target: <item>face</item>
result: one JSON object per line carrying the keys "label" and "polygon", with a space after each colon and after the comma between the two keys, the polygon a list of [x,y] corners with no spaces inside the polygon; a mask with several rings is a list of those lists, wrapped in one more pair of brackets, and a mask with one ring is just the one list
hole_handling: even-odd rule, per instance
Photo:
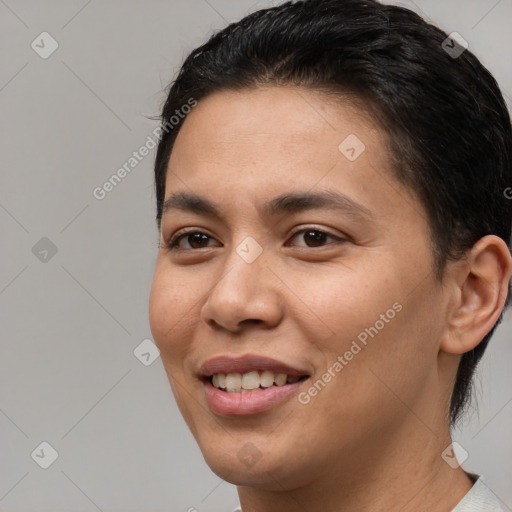
{"label": "face", "polygon": [[[439,400],[437,363],[446,299],[435,277],[426,214],[412,194],[392,176],[385,136],[358,108],[310,90],[291,87],[271,87],[232,92],[218,92],[201,101],[188,116],[179,133],[169,163],[159,251],[150,298],[150,325],[177,403],[209,466],[222,478],[236,484],[282,489],[324,477],[335,469],[362,466],[382,452],[382,443],[410,429],[411,409],[417,414],[431,414]],[[177,194],[197,195],[202,201],[193,201]]]}

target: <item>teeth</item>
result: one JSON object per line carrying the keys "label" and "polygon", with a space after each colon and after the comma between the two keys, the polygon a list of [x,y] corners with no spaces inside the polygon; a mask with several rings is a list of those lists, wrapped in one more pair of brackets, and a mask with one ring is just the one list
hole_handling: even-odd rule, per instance
{"label": "teeth", "polygon": [[218,387],[225,388],[226,388],[226,375],[224,374],[217,374],[218,382]]}
{"label": "teeth", "polygon": [[216,374],[212,375],[212,382],[213,386],[219,389],[223,389],[229,392],[251,392],[258,389],[270,387],[274,385],[278,386],[282,386],[288,383],[293,383],[298,381],[299,377],[293,376],[289,376],[283,373],[279,374],[275,374],[271,371],[265,370],[260,373],[257,371],[253,371],[242,374],[238,373]]}
{"label": "teeth", "polygon": [[228,392],[233,392],[240,391],[242,382],[242,378],[241,374],[237,373],[230,373],[226,375],[226,388]]}
{"label": "teeth", "polygon": [[274,381],[276,385],[281,386],[286,384],[287,379],[287,375],[285,374],[278,374],[277,376],[276,374]]}
{"label": "teeth", "polygon": [[248,373],[244,373],[241,380],[241,387],[246,390],[250,390],[254,389],[259,388],[260,384],[260,379],[258,371],[253,371]]}
{"label": "teeth", "polygon": [[270,371],[263,371],[261,375],[260,382],[261,387],[266,388],[272,386],[274,383],[274,373]]}

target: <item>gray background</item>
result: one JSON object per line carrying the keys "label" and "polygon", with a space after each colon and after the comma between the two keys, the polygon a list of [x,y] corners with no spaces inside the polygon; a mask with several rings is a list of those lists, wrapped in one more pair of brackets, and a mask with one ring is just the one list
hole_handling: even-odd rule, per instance
{"label": "gray background", "polygon": [[[133,352],[144,339],[151,338],[147,316],[149,291],[156,254],[158,237],[154,221],[153,152],[142,160],[102,201],[93,198],[93,189],[103,184],[144,143],[158,123],[144,117],[158,114],[164,96],[162,92],[188,52],[225,24],[271,2],[246,0],[58,1],[0,0],[0,33],[2,53],[0,72],[1,165],[0,218],[2,263],[0,269],[1,352],[0,363],[0,511],[186,511],[193,507],[199,512],[232,510],[238,503],[235,487],[222,481],[209,470],[176,407],[159,357],[146,367]],[[512,378],[510,374],[512,318],[509,313],[496,335],[481,367],[477,390],[479,409],[455,437],[470,455],[463,467],[484,475],[506,510],[512,510],[512,438]],[[496,77],[508,99],[512,97],[511,34],[512,0],[402,1],[449,32],[458,31]],[[44,60],[30,46],[42,31],[48,31],[60,46]],[[46,440],[60,455],[48,469],[42,469],[30,455]],[[51,240],[58,251],[53,256],[47,240]]]}

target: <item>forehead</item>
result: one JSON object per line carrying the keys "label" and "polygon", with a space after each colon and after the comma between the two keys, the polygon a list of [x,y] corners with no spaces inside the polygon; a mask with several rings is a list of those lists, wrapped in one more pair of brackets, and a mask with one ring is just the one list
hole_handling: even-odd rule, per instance
{"label": "forehead", "polygon": [[171,159],[194,143],[193,154],[188,154],[187,158],[210,156],[217,154],[232,158],[239,165],[258,157],[258,161],[269,160],[270,156],[284,158],[303,158],[326,151],[331,155],[340,156],[339,144],[349,135],[356,136],[367,145],[375,146],[375,154],[383,155],[386,150],[386,136],[378,130],[370,117],[349,98],[334,98],[330,95],[309,89],[289,86],[270,86],[234,91],[228,90],[217,92],[201,100],[188,116],[178,135]]}
{"label": "forehead", "polygon": [[[166,184],[166,200],[175,192],[194,192],[204,196],[216,197],[220,202],[247,201],[263,202],[269,198],[292,191],[327,189],[340,192],[371,209],[389,205],[390,187],[402,195],[412,195],[392,175],[386,134],[382,132],[367,114],[348,100],[337,100],[323,93],[299,87],[267,87],[261,88],[217,92],[200,101],[187,117],[176,139],[169,163]],[[403,205],[399,202],[394,202],[398,209]]]}

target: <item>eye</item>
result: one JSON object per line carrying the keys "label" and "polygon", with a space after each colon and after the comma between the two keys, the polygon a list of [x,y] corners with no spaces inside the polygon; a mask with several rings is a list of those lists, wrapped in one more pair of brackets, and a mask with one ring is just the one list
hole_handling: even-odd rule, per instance
{"label": "eye", "polygon": [[[171,250],[191,250],[204,248],[208,247],[208,240],[215,240],[210,236],[200,231],[189,231],[176,234],[165,246]],[[341,242],[345,240],[343,238],[333,235],[325,231],[311,227],[297,231],[292,235],[291,240],[302,234],[305,245],[298,245],[302,247],[312,248],[330,245],[325,242],[329,239]],[[185,240],[190,247],[185,247],[180,243]]]}
{"label": "eye", "polygon": [[[207,247],[206,242],[207,244],[208,239],[214,239],[206,234],[202,232],[198,231],[189,231],[187,232],[183,232],[174,236],[166,245],[168,249],[173,250],[184,250]],[[183,240],[187,240],[192,247],[184,247],[180,246],[180,242]],[[199,247],[194,246],[198,245]]]}
{"label": "eye", "polygon": [[[315,247],[324,246],[326,239],[332,239],[336,241],[343,241],[343,238],[333,235],[325,231],[315,228],[311,227],[309,228],[303,229],[294,233],[291,239],[295,238],[298,235],[302,234],[303,240],[306,240],[306,245],[301,247]],[[308,245],[309,242],[313,245]]]}

